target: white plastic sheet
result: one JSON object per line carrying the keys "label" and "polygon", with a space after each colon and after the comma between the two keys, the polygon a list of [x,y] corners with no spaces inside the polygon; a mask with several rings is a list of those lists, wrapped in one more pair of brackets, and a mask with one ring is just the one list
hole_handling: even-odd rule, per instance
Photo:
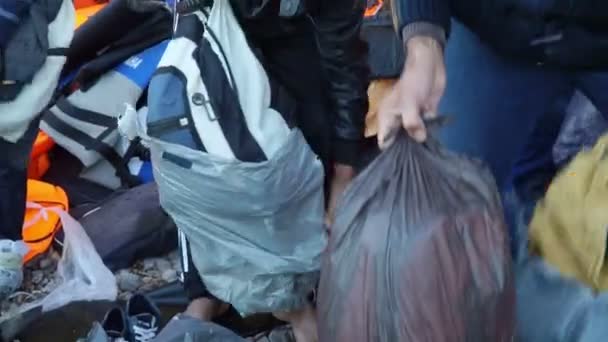
{"label": "white plastic sheet", "polygon": [[33,307],[41,306],[44,312],[59,308],[72,302],[102,300],[114,301],[117,297],[118,291],[114,275],[104,264],[93,244],[80,224],[66,212],[57,208],[46,208],[34,203],[27,203],[28,207],[35,207],[40,209],[40,218],[45,219],[48,210],[57,213],[61,219],[64,236],[62,255],[57,267],[58,286],[53,289],[48,295],[38,301],[24,307],[19,311],[24,312]]}

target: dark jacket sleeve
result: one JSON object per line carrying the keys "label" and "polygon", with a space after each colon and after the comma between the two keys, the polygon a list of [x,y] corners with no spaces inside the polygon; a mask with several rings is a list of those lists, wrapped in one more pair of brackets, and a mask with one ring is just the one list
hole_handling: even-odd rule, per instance
{"label": "dark jacket sleeve", "polygon": [[450,0],[390,0],[396,31],[401,35],[405,27],[412,24],[421,23],[429,23],[442,28],[447,36],[450,30]]}
{"label": "dark jacket sleeve", "polygon": [[0,0],[0,49],[5,48],[14,33],[17,29],[22,19],[28,12],[28,10],[31,5],[31,0]]}
{"label": "dark jacket sleeve", "polygon": [[365,118],[368,109],[367,94],[368,79],[367,54],[367,47],[360,37],[360,33],[365,5],[365,0],[321,0],[319,9],[312,14],[315,24],[320,53],[322,60],[322,65],[328,84],[334,117],[333,142],[333,153],[335,162],[353,165],[356,161],[364,134]]}

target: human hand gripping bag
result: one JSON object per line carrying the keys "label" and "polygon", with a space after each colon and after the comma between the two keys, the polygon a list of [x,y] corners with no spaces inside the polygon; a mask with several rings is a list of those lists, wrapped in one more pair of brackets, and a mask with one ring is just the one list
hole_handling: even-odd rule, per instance
{"label": "human hand gripping bag", "polygon": [[490,172],[478,161],[454,154],[443,149],[435,141],[419,144],[403,135],[356,178],[341,199],[322,268],[318,304],[320,342],[450,342],[513,341],[515,325],[515,303],[514,280],[508,245],[508,235],[498,192]]}

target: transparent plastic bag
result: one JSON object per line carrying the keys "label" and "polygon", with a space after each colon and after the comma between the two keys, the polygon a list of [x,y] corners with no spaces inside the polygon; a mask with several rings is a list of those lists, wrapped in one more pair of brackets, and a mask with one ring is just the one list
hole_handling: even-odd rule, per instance
{"label": "transparent plastic bag", "polygon": [[54,207],[46,208],[34,203],[27,203],[28,206],[40,209],[40,215],[45,216],[47,211],[55,212],[60,216],[64,235],[62,255],[57,267],[56,275],[58,284],[50,293],[40,300],[24,307],[19,311],[24,312],[33,307],[41,306],[44,312],[56,309],[76,301],[84,301],[105,300],[112,301],[116,300],[118,292],[115,277],[111,271],[107,268],[81,225],[65,211]]}
{"label": "transparent plastic bag", "polygon": [[444,342],[477,341],[511,342],[514,335],[515,321],[514,281],[506,227],[498,193],[491,174],[478,162],[447,152],[431,141],[422,145],[402,136],[355,179],[340,201],[330,236],[329,245],[322,268],[318,304],[320,342]]}

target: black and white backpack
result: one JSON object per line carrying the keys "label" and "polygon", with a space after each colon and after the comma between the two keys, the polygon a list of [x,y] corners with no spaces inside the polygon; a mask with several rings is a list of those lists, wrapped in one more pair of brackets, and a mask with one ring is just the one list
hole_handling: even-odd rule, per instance
{"label": "black and white backpack", "polygon": [[259,162],[269,159],[284,143],[293,126],[296,108],[294,100],[266,72],[260,60],[261,56],[255,53],[240,27],[235,27],[236,18],[230,6],[214,6],[208,11],[203,10],[177,17],[175,36],[169,45],[149,86],[148,96],[147,133],[152,137],[179,144],[214,155],[250,162]]}
{"label": "black and white backpack", "polygon": [[308,145],[301,131],[294,126],[296,102],[264,69],[263,57],[247,39],[228,0],[215,0],[211,8],[180,16],[176,23],[175,37],[170,42],[149,85],[147,116],[139,116],[134,109],[129,110],[120,118],[119,129],[131,139],[139,136],[149,148],[161,204],[190,243],[193,262],[210,293],[226,302],[242,313],[286,311],[302,306],[318,281],[321,256],[326,244],[324,218],[323,169],[321,162]]}

